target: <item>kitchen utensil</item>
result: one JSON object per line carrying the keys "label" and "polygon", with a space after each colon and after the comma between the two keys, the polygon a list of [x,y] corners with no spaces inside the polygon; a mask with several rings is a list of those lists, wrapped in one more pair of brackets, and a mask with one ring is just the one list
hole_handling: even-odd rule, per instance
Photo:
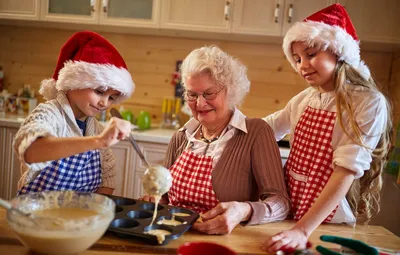
{"label": "kitchen utensil", "polygon": [[[156,165],[158,166],[150,166],[141,151],[137,143],[132,134],[131,133],[129,137],[131,143],[141,159],[145,165],[147,169],[144,174],[142,178],[143,183],[143,187],[149,195],[158,196],[162,195],[168,191],[172,184],[172,177],[169,170],[162,166]],[[113,107],[110,111],[112,116],[123,119],[118,110]]]}
{"label": "kitchen utensil", "polygon": [[[134,139],[132,134],[130,134],[129,139],[130,137],[130,141],[133,146],[135,150],[136,151],[143,162],[145,164],[146,168],[150,168],[150,166],[142,153],[135,139]],[[111,108],[110,111],[111,115],[118,118],[123,119],[122,115],[120,113],[117,109],[113,108]]]}
{"label": "kitchen utensil", "polygon": [[[176,239],[186,232],[199,217],[197,212],[184,208],[171,206],[162,204],[157,206],[157,217],[153,225],[149,226],[152,220],[155,207],[155,204],[150,202],[111,195],[107,195],[116,203],[116,213],[114,219],[109,226],[108,231],[122,238],[137,238],[153,245],[165,245],[170,241]],[[157,236],[143,233],[154,229],[166,230],[172,233],[170,235],[166,235],[164,240],[158,243]],[[182,224],[174,226],[165,224],[160,220],[167,220],[173,218],[176,220],[182,223]]]}
{"label": "kitchen utensil", "polygon": [[[379,253],[377,249],[359,240],[358,240],[336,236],[327,235],[323,235],[319,237],[323,241],[337,244],[342,245],[342,251],[347,253],[345,254],[347,254],[351,252],[356,252],[354,253],[360,254],[379,255]],[[330,250],[320,245],[319,244],[316,248],[316,249],[320,254],[325,255],[326,253],[326,255],[330,254],[331,255],[335,254],[339,255],[343,253],[338,253]]]}
{"label": "kitchen utensil", "polygon": [[7,201],[0,198],[0,206],[6,209],[7,209],[7,211],[11,213],[15,213],[19,215],[20,216],[24,217],[36,225],[38,225],[38,224],[33,217],[29,214],[27,214],[23,212],[18,209],[13,207],[11,203]]}
{"label": "kitchen utensil", "polygon": [[[27,221],[15,214],[8,211],[7,216],[7,223],[24,245],[36,252],[42,254],[49,254],[66,255],[79,254],[91,246],[104,234],[115,215],[115,204],[113,200],[106,196],[94,193],[82,193],[74,191],[45,191],[20,195],[11,200],[12,204],[16,209],[32,214],[39,221],[40,225],[36,226]],[[54,224],[54,219],[58,219],[60,224]],[[64,214],[60,213],[63,209],[67,210]],[[51,214],[52,209],[55,209],[55,214]],[[90,213],[85,213],[85,211],[90,211]],[[34,214],[43,215],[38,216]]]}

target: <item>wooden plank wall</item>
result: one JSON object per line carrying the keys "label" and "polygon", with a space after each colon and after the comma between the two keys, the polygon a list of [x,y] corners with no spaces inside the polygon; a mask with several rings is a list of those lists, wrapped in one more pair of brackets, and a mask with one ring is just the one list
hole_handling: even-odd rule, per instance
{"label": "wooden plank wall", "polygon": [[393,105],[394,121],[395,127],[400,124],[400,51],[397,51],[397,52],[393,54],[393,59],[391,73],[390,91],[391,91]]}
{"label": "wooden plank wall", "polygon": [[[172,74],[177,60],[181,60],[193,49],[201,46],[215,44],[230,54],[240,59],[248,68],[248,74],[252,83],[250,92],[241,108],[246,115],[252,117],[260,117],[265,116],[284,107],[288,100],[307,86],[303,80],[295,73],[282,52],[281,45],[210,40],[191,39],[167,37],[109,33],[100,33],[105,37],[117,48],[125,59],[129,69],[137,86],[134,95],[124,103],[125,108],[131,109],[137,115],[140,110],[146,110],[152,113],[154,123],[159,122],[161,117],[161,105],[163,96],[172,96],[174,89],[171,83]],[[29,28],[9,26],[0,26],[0,65],[4,67],[6,87],[12,92],[16,92],[24,84],[31,84],[34,88],[38,89],[41,80],[52,75],[60,48],[74,31],[45,28]],[[377,80],[385,89],[389,89],[392,60],[392,53],[374,52],[362,52],[362,57],[370,67]]]}

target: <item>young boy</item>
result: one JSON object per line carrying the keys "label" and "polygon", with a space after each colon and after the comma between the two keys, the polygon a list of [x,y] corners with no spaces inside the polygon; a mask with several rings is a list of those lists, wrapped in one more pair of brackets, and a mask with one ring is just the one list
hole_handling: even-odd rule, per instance
{"label": "young boy", "polygon": [[114,189],[115,165],[115,158],[109,147],[128,136],[130,132],[130,123],[120,119],[112,118],[104,129],[94,116],[107,109],[114,103],[118,103],[132,95],[135,85],[123,59],[114,46],[98,34],[88,31],[83,31],[75,34],[65,43],[61,50],[53,77],[42,81],[39,93],[43,95],[47,101],[39,106],[29,115],[21,126],[14,140],[14,148],[19,156],[21,164],[21,178],[18,184],[18,194],[50,190],[71,190],[112,194]]}

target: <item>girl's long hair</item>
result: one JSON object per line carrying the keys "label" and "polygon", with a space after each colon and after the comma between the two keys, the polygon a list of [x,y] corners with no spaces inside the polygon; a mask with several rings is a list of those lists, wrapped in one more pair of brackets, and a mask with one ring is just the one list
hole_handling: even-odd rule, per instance
{"label": "girl's long hair", "polygon": [[[376,215],[380,210],[380,191],[382,187],[382,176],[387,157],[390,147],[392,128],[391,108],[388,100],[385,96],[388,114],[387,115],[387,122],[376,147],[372,152],[372,160],[369,170],[365,171],[363,176],[358,180],[354,181],[346,197],[352,210],[358,221],[368,223],[372,217]],[[374,81],[371,76],[368,80],[363,78],[357,70],[345,62],[338,61],[334,77],[336,97],[336,102],[338,121],[346,135],[355,142],[369,150],[373,150],[363,144],[362,140],[363,132],[358,125],[355,119],[353,107],[351,103],[351,91],[354,86],[362,86],[382,93]],[[352,136],[345,126],[343,119],[344,112],[349,118],[349,123]]]}

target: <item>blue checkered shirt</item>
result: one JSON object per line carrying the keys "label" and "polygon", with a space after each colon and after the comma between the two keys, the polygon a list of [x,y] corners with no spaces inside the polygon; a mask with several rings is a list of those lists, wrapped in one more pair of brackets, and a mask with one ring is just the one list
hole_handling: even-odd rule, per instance
{"label": "blue checkered shirt", "polygon": [[36,178],[21,188],[17,193],[17,195],[33,192],[47,191],[50,190],[72,190],[84,192],[95,192],[101,184],[101,167],[100,154],[98,150],[92,150],[65,158],[58,160],[52,161],[50,165],[43,169]]}

